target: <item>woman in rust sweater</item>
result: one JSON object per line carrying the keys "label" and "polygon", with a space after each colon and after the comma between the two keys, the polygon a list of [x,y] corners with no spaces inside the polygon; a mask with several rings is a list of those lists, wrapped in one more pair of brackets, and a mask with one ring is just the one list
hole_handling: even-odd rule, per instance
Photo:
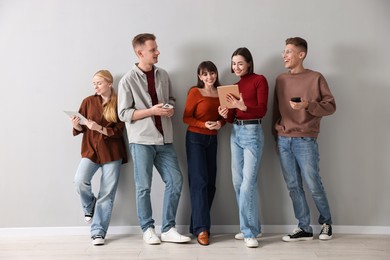
{"label": "woman in rust sweater", "polygon": [[[83,134],[81,149],[81,154],[82,158],[74,178],[75,185],[80,197],[82,206],[85,216],[85,222],[91,223],[91,236],[93,245],[103,245],[109,224],[119,177],[121,164],[127,162],[126,146],[123,137],[124,123],[119,120],[117,114],[117,96],[112,86],[113,82],[113,78],[110,72],[106,70],[100,70],[93,76],[93,83],[95,91],[95,95],[89,96],[83,100],[79,110],[80,114],[87,118],[85,125],[81,125],[80,118],[76,117],[71,118],[73,129],[73,135]],[[98,197],[96,198],[92,191],[91,185],[91,181],[94,175],[100,167],[102,172]]]}
{"label": "woman in rust sweater", "polygon": [[204,61],[198,66],[197,73],[198,81],[196,86],[191,88],[188,93],[183,119],[184,123],[188,125],[186,136],[186,147],[188,167],[188,172],[192,212],[191,217],[190,232],[196,236],[199,244],[204,245],[209,245],[210,225],[210,211],[216,189],[215,185],[217,168],[217,135],[218,131],[225,123],[223,119],[218,113],[219,102],[217,88],[220,85],[216,66],[210,61]]}

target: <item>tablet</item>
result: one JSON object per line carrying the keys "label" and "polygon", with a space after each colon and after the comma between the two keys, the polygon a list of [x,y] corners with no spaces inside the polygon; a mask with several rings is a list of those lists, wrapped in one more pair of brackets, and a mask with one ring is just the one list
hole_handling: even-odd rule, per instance
{"label": "tablet", "polygon": [[239,99],[240,96],[239,93],[238,85],[227,85],[225,86],[218,86],[217,88],[220,104],[221,108],[222,107],[232,108],[231,104],[227,102],[226,97],[227,94],[232,94],[235,98]]}
{"label": "tablet", "polygon": [[80,118],[80,124],[84,125],[85,124],[84,122],[88,120],[82,115],[79,112],[75,111],[71,111],[67,110],[66,112],[64,109],[64,111],[71,119],[74,115],[75,116]]}

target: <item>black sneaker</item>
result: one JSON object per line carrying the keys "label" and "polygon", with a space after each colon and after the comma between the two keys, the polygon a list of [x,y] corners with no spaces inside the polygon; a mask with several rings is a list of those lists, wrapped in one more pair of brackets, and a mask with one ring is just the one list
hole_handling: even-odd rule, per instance
{"label": "black sneaker", "polygon": [[92,220],[94,213],[96,202],[96,198],[95,198],[92,210],[92,212],[88,213],[85,214],[84,219],[87,224],[89,224],[93,221]]}
{"label": "black sneaker", "polygon": [[298,241],[303,241],[312,240],[313,238],[313,233],[306,232],[300,228],[295,228],[297,229],[294,229],[293,233],[285,236],[282,239],[282,240],[287,242]]}
{"label": "black sneaker", "polygon": [[100,245],[104,245],[104,243],[105,241],[103,236],[101,235],[93,235],[92,238],[92,244],[96,246]]}
{"label": "black sneaker", "polygon": [[89,214],[85,214],[84,219],[87,224],[90,224],[92,222],[93,214],[91,213],[87,213]]}
{"label": "black sneaker", "polygon": [[332,226],[328,224],[326,224],[326,223],[322,225],[321,230],[319,235],[319,239],[322,240],[328,240],[332,239]]}

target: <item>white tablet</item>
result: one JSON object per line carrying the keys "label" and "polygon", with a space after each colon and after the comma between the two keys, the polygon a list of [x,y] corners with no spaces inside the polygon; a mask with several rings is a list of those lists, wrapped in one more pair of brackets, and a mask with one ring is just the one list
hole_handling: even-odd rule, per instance
{"label": "white tablet", "polygon": [[75,116],[80,118],[80,124],[84,124],[82,125],[86,124],[84,122],[88,120],[82,115],[79,112],[75,111],[65,111],[64,109],[64,111],[71,119],[74,115]]}

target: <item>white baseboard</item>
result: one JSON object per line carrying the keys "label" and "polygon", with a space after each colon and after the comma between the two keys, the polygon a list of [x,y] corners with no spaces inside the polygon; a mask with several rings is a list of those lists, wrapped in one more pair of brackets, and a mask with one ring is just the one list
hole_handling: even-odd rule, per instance
{"label": "white baseboard", "polygon": [[[37,227],[15,228],[0,228],[0,237],[9,236],[23,236],[46,235],[89,235],[90,231],[89,226],[79,226],[77,227]],[[390,226],[354,226],[332,225],[333,233],[338,234],[363,234],[386,235],[390,235]],[[110,234],[143,234],[139,226],[110,226],[108,232]],[[282,234],[291,232],[296,226],[292,225],[262,225],[262,233],[278,233]],[[238,225],[213,225],[211,232],[214,233],[218,233],[222,234],[227,233],[236,233],[240,230]],[[188,234],[189,227],[186,225],[181,226],[177,226],[178,231],[184,234]],[[314,232],[318,233],[320,229],[319,225],[313,227]],[[156,232],[160,233],[161,226],[156,226]]]}

